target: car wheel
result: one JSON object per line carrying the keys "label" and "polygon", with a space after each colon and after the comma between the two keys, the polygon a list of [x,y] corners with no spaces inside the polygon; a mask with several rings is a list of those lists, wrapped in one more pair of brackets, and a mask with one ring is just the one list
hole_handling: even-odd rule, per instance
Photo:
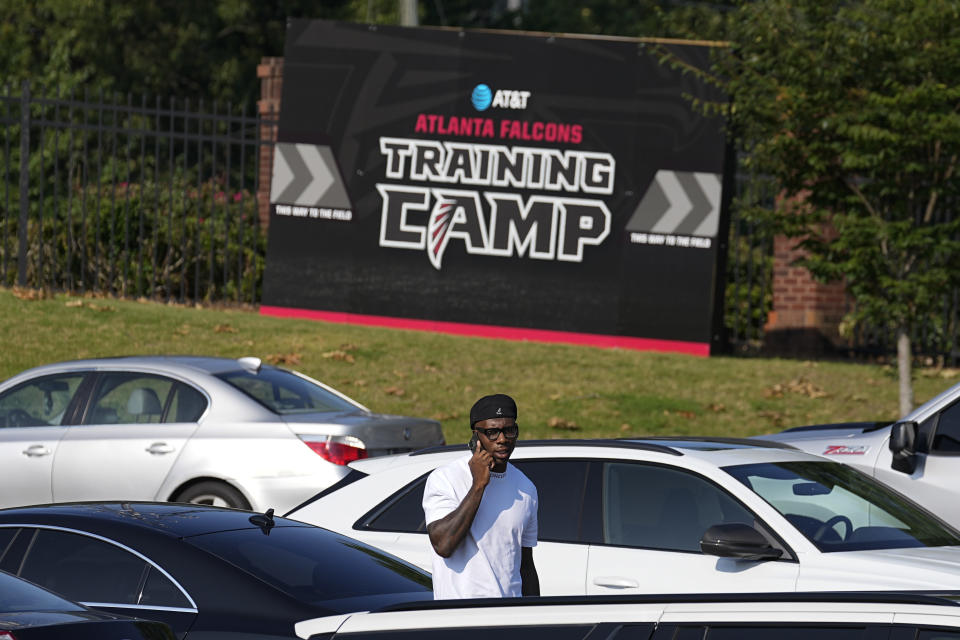
{"label": "car wheel", "polygon": [[214,481],[203,481],[189,487],[176,496],[175,501],[180,502],[244,509],[250,509],[251,505],[237,489],[225,483]]}

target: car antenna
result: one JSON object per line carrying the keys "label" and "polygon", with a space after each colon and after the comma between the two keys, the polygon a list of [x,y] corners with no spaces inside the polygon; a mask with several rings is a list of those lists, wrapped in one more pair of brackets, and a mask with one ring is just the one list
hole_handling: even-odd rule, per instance
{"label": "car antenna", "polygon": [[275,526],[274,515],[274,508],[268,508],[264,514],[256,514],[250,517],[249,521],[253,524],[261,528],[264,535],[269,535],[270,530]]}

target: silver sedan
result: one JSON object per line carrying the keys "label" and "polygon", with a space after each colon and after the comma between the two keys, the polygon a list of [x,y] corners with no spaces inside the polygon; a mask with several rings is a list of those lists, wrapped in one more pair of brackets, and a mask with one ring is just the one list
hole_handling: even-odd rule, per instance
{"label": "silver sedan", "polygon": [[299,373],[264,364],[257,358],[162,357],[154,356],[72,361],[30,369],[0,384],[0,507],[81,500],[150,500],[189,502],[285,512],[348,474],[347,462],[363,458],[402,452],[444,443],[440,423],[434,420],[377,414],[328,386]]}

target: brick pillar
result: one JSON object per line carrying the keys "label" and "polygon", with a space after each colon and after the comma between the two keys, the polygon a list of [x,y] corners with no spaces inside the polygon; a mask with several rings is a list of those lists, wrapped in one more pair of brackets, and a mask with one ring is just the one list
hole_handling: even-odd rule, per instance
{"label": "brick pillar", "polygon": [[[262,119],[260,134],[260,140],[276,141],[278,116],[280,110],[283,62],[283,57],[263,57],[257,68],[257,75],[261,82],[261,99],[257,102],[258,112]],[[257,195],[258,211],[262,229],[266,230],[269,224],[270,202],[270,191],[272,179],[273,157],[274,149],[272,145],[262,145],[259,152],[259,187]]]}
{"label": "brick pillar", "polygon": [[803,256],[803,251],[797,247],[799,240],[779,236],[774,239],[773,290],[773,309],[769,314],[765,330],[765,347],[770,352],[788,355],[814,355],[828,353],[845,346],[846,342],[839,334],[839,326],[850,304],[850,299],[842,282],[825,284],[814,281],[810,273],[804,268],[793,264],[795,260]]}

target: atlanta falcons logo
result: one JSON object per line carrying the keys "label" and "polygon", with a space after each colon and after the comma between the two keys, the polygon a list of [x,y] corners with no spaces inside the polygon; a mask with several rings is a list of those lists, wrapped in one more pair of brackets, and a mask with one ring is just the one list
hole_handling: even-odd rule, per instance
{"label": "atlanta falcons logo", "polygon": [[428,234],[427,251],[431,264],[440,271],[443,254],[449,241],[449,230],[454,217],[454,209],[455,201],[450,199],[438,198],[431,212],[427,228]]}

